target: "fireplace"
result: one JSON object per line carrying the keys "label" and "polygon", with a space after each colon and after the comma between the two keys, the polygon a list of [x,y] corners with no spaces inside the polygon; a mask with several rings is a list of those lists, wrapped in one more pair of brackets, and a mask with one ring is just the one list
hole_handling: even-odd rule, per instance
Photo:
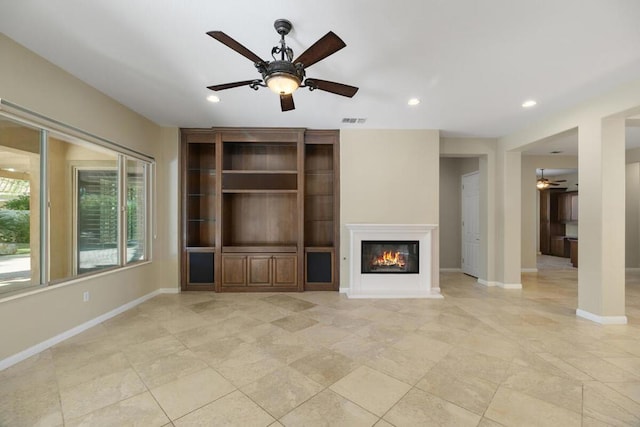
{"label": "fireplace", "polygon": [[351,223],[345,225],[349,232],[349,255],[344,259],[348,261],[349,280],[348,287],[341,287],[341,292],[346,292],[349,298],[442,298],[439,287],[438,226],[430,224],[377,224]]}
{"label": "fireplace", "polygon": [[415,240],[408,241],[396,240],[361,240],[361,274],[419,274],[419,241]]}

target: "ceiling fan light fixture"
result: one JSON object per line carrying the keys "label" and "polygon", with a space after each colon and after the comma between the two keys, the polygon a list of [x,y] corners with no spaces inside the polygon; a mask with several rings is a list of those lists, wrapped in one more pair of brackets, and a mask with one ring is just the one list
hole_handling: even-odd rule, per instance
{"label": "ceiling fan light fixture", "polygon": [[275,72],[265,77],[266,84],[274,93],[282,95],[287,95],[291,94],[296,91],[299,87],[301,83],[297,76],[284,72]]}
{"label": "ceiling fan light fixture", "polygon": [[545,189],[549,187],[549,185],[548,181],[540,179],[538,179],[536,185],[537,189],[541,190]]}

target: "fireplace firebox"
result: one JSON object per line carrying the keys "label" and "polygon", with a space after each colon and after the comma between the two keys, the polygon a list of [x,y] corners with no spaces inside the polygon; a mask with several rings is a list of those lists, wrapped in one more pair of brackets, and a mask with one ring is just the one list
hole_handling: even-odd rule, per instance
{"label": "fireplace firebox", "polygon": [[419,274],[419,241],[415,240],[403,241],[405,240],[361,240],[361,274]]}

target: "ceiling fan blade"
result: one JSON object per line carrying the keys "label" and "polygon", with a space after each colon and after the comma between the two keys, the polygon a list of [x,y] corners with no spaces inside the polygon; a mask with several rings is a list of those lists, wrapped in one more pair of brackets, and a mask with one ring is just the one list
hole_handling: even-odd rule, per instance
{"label": "ceiling fan blade", "polygon": [[263,63],[266,61],[263,60],[254,53],[244,46],[223,32],[219,31],[211,31],[206,33],[207,34],[242,55],[255,63]]}
{"label": "ceiling fan blade", "polygon": [[257,80],[255,80],[254,78],[254,80],[250,80],[234,82],[225,84],[216,85],[208,86],[207,88],[214,91],[218,91],[237,87],[249,85]]}
{"label": "ceiling fan blade", "polygon": [[283,112],[288,111],[296,109],[295,108],[294,102],[292,94],[284,95],[286,94],[281,94],[280,96],[281,108]]}
{"label": "ceiling fan blade", "polygon": [[346,46],[343,40],[339,38],[336,34],[330,31],[301,54],[298,58],[293,61],[293,63],[302,63],[305,69],[314,64],[338,51]]}
{"label": "ceiling fan blade", "polygon": [[568,180],[564,179],[562,180],[553,180],[553,181],[558,183],[562,182],[566,182]]}
{"label": "ceiling fan blade", "polygon": [[318,89],[322,90],[347,97],[353,97],[357,92],[360,88],[339,83],[324,80],[316,79],[306,79],[305,85],[313,89]]}
{"label": "ceiling fan blade", "polygon": [[554,186],[559,186],[560,184],[553,182],[548,182],[547,185]]}

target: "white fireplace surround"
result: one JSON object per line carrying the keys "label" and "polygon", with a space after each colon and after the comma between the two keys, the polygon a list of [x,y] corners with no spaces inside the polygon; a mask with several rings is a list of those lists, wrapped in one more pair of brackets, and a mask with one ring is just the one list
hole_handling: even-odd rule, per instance
{"label": "white fireplace surround", "polygon": [[[346,292],[349,298],[443,298],[440,292],[438,270],[439,259],[438,246],[438,226],[430,224],[346,224],[350,237],[350,284]],[[361,253],[363,240],[419,240],[419,274],[361,274]]]}

